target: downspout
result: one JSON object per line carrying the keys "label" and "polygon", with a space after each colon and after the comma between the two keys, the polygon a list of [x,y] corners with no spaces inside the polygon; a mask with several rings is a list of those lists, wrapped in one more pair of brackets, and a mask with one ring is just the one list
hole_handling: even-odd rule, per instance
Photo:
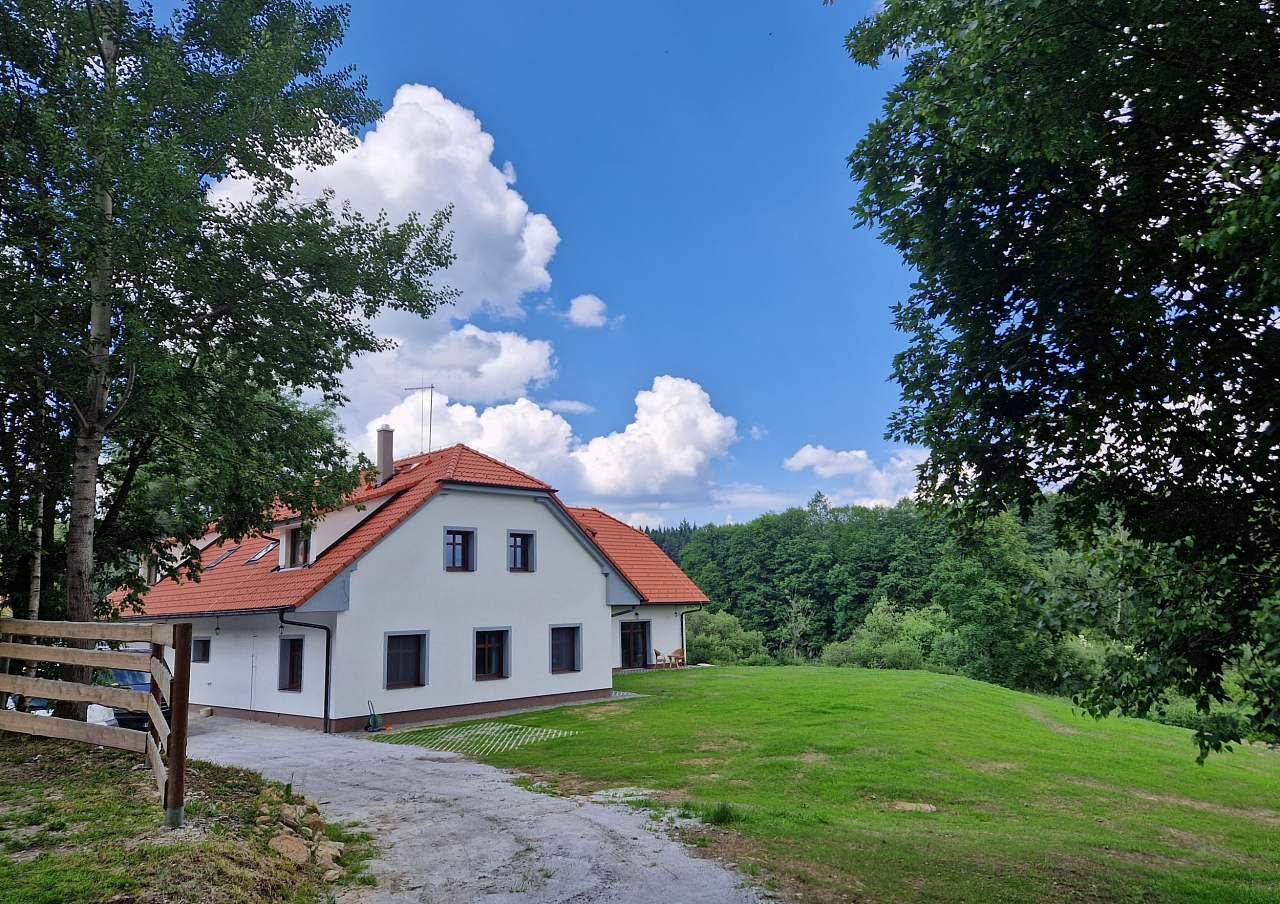
{"label": "downspout", "polygon": [[319,629],[325,631],[325,679],[323,709],[323,733],[331,733],[330,703],[331,689],[331,650],[332,634],[331,630],[327,625],[292,621],[285,618],[285,611],[281,610],[278,614],[281,625]]}

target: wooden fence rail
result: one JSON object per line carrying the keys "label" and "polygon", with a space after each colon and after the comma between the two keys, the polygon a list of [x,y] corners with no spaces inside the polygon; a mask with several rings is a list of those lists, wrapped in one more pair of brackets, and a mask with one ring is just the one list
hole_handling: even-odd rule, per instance
{"label": "wooden fence rail", "polygon": [[[131,670],[150,675],[150,692],[0,673],[0,692],[65,701],[91,703],[148,714],[149,729],[144,731],[0,709],[0,730],[105,746],[144,755],[153,770],[165,809],[165,824],[177,828],[183,821],[192,624],[66,622],[0,618],[0,635],[79,642],[91,641],[140,642],[150,644],[149,652],[102,650],[36,643],[0,643],[0,659]],[[172,671],[165,660],[166,647],[174,650]],[[170,706],[167,719],[161,707]]]}

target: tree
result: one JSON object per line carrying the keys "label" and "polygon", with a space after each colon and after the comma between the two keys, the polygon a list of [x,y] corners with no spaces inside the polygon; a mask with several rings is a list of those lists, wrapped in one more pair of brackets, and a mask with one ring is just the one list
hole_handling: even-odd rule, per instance
{"label": "tree", "polygon": [[[384,216],[368,218],[330,197],[294,198],[292,171],[327,164],[355,141],[352,132],[379,111],[352,70],[327,65],[345,30],[346,10],[298,0],[189,0],[166,22],[121,0],[22,0],[0,6],[0,119],[6,138],[0,145],[0,289],[4,294],[2,337],[25,380],[4,393],[30,431],[16,440],[20,447],[40,438],[51,460],[67,461],[66,482],[43,489],[60,496],[66,515],[66,617],[92,619],[104,570],[197,538],[212,521],[230,537],[265,529],[276,501],[308,517],[336,503],[358,483],[360,467],[334,429],[330,407],[343,401],[341,375],[357,356],[387,347],[370,326],[378,313],[389,308],[427,316],[453,297],[431,281],[452,259],[446,211],[392,225]],[[42,468],[42,458],[6,464],[6,478]],[[252,188],[233,200],[218,193],[231,180]]]}
{"label": "tree", "polygon": [[[1205,708],[1223,696],[1222,671],[1238,662],[1257,714],[1252,730],[1280,739],[1280,435],[1275,422],[1280,382],[1280,73],[1280,10],[1265,2],[1042,2],[1035,0],[887,0],[882,10],[858,23],[846,42],[855,61],[874,67],[885,55],[907,57],[903,74],[849,160],[860,186],[855,212],[860,223],[875,224],[918,275],[909,299],[896,307],[896,324],[912,338],[893,366],[904,402],[889,424],[891,437],[930,448],[920,481],[922,497],[975,522],[1016,504],[1028,512],[1046,486],[1060,487],[1059,517],[1083,531],[1116,518],[1146,550],[1143,586],[1160,618],[1136,622],[1131,656],[1112,660],[1086,700],[1091,711],[1144,713],[1168,690],[1190,694]],[[1239,735],[1201,732],[1202,755]]]}

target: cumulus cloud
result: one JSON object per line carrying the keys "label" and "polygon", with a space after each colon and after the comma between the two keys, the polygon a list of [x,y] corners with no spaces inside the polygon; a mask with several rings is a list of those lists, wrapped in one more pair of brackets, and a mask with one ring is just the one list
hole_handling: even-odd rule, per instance
{"label": "cumulus cloud", "polygon": [[552,344],[544,340],[534,340],[513,332],[490,332],[468,324],[439,338],[424,348],[418,379],[435,384],[438,390],[459,401],[490,402],[514,399],[526,395],[531,388],[542,386],[556,376]]}
{"label": "cumulus cloud", "polygon": [[608,322],[607,307],[606,303],[596,296],[589,294],[575,296],[570,302],[563,316],[574,326],[585,328],[597,328],[605,326]]}
{"label": "cumulus cloud", "polygon": [[629,525],[640,530],[661,528],[666,521],[663,517],[652,512],[638,511],[637,512],[621,513],[613,515]]}
{"label": "cumulus cloud", "polygon": [[831,495],[833,501],[843,504],[872,505],[891,505],[914,492],[916,484],[916,469],[927,457],[927,452],[919,449],[905,449],[894,453],[883,467],[878,467],[865,450],[833,450],[821,445],[806,444],[785,460],[782,466],[789,471],[796,472],[808,470],[822,478],[841,477],[852,477],[851,485],[836,489]]}
{"label": "cumulus cloud", "polygon": [[735,419],[713,409],[709,395],[695,381],[667,375],[656,377],[650,389],[639,392],[635,398],[635,418],[621,431],[594,438],[572,453],[580,468],[586,490],[603,497],[643,497],[685,492],[708,480],[711,460],[724,455],[737,437]]}
{"label": "cumulus cloud", "polygon": [[578,400],[558,399],[546,402],[546,407],[553,411],[563,414],[587,414],[594,413],[596,409],[589,404]]}
{"label": "cumulus cloud", "polygon": [[[516,172],[511,162],[494,163],[494,138],[486,132],[476,114],[427,85],[405,84],[398,89],[389,109],[376,125],[329,166],[295,172],[300,197],[316,197],[331,188],[338,203],[346,202],[370,216],[384,209],[395,222],[414,212],[424,218],[451,204],[456,261],[440,281],[462,291],[458,301],[428,321],[402,312],[387,313],[377,324],[378,332],[401,343],[398,350],[362,359],[345,381],[351,402],[343,418],[349,429],[359,427],[374,412],[387,410],[399,395],[398,389],[419,379],[433,344],[451,329],[451,320],[465,320],[480,309],[499,316],[523,316],[522,300],[529,294],[545,292],[552,285],[548,267],[559,243],[558,231],[547,216],[533,211],[515,188]],[[228,182],[218,187],[215,196],[234,199],[247,197],[253,188],[244,182]],[[474,387],[453,385],[454,393],[480,392],[473,400],[486,401],[502,397],[478,388],[486,382],[481,378]]]}
{"label": "cumulus cloud", "polygon": [[[533,473],[574,494],[592,499],[707,501],[712,498],[714,480],[711,471],[714,460],[725,455],[737,437],[734,419],[715,410],[707,393],[697,383],[680,377],[658,376],[650,388],[636,393],[634,418],[623,430],[584,441],[576,436],[562,415],[525,398],[484,408],[453,401],[443,394],[436,395],[432,432],[434,448],[462,442]],[[413,393],[381,416],[369,421],[358,444],[367,453],[374,448],[375,431],[380,424],[389,423],[397,432],[397,456],[415,450],[420,432],[422,393]]]}

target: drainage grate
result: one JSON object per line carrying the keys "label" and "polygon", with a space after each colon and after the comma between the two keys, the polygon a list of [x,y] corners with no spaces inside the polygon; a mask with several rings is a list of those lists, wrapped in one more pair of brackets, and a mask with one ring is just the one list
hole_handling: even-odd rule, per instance
{"label": "drainage grate", "polygon": [[498,722],[483,722],[454,727],[409,730],[387,734],[376,739],[387,743],[408,744],[436,750],[480,756],[509,751],[535,743],[574,735],[579,732]]}

